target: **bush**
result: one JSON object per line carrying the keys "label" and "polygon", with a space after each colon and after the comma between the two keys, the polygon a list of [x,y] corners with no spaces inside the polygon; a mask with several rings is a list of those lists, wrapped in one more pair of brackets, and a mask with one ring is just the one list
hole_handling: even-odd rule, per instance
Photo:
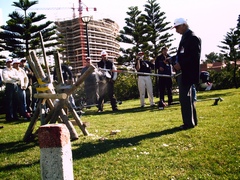
{"label": "bush", "polygon": [[[215,90],[226,89],[233,88],[235,87],[233,75],[233,68],[231,68],[227,67],[227,68],[222,69],[222,71],[218,72],[214,71],[210,71],[210,81],[213,82],[213,86],[212,89]],[[238,69],[236,73],[236,82],[240,82],[240,70]]]}
{"label": "bush", "polygon": [[115,94],[117,98],[117,99],[122,100],[127,100],[139,98],[139,94],[137,82],[137,76],[132,74],[118,74],[118,77],[115,83]]}

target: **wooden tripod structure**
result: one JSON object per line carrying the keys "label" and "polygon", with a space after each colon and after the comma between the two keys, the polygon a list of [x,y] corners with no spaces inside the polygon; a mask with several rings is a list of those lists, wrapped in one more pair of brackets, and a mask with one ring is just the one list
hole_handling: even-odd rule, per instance
{"label": "wooden tripod structure", "polygon": [[[34,51],[31,51],[29,56],[26,58],[34,73],[37,79],[39,86],[37,89],[37,94],[34,95],[34,97],[39,99],[36,110],[31,118],[31,120],[23,139],[26,143],[34,138],[33,134],[34,128],[36,124],[39,116],[41,120],[41,125],[44,125],[48,123],[56,123],[58,120],[58,123],[64,123],[67,127],[70,133],[71,140],[78,140],[78,135],[73,125],[69,119],[65,110],[64,107],[67,107],[69,111],[72,115],[75,120],[76,124],[77,124],[84,135],[89,135],[88,131],[87,131],[86,127],[76,112],[71,105],[69,101],[69,97],[80,85],[86,78],[90,74],[94,71],[94,67],[90,66],[86,72],[82,75],[80,77],[74,85],[68,85],[64,84],[64,81],[62,75],[62,71],[60,63],[60,60],[58,52],[54,54],[55,65],[56,71],[57,76],[60,83],[58,86],[54,87],[52,81],[50,77],[50,73],[48,64],[46,60],[46,56],[44,50],[43,43],[42,41],[42,46],[47,76],[45,74]],[[43,110],[46,103],[51,111],[46,115]],[[56,103],[56,98],[58,100]]]}

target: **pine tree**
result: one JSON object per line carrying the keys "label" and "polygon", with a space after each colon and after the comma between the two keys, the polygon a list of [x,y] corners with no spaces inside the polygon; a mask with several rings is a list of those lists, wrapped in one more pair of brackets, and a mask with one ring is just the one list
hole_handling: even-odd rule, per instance
{"label": "pine tree", "polygon": [[222,49],[221,50],[221,51],[223,54],[228,63],[230,63],[230,61],[233,61],[234,63],[233,79],[234,81],[235,87],[238,88],[238,86],[236,78],[237,64],[237,60],[240,59],[239,44],[240,46],[240,31],[239,27],[240,21],[240,15],[238,18],[238,23],[236,28],[231,28],[229,33],[228,31],[223,41],[220,42],[224,44],[224,46],[217,46]]}
{"label": "pine tree", "polygon": [[[56,41],[58,38],[56,34],[56,26],[49,26],[54,22],[50,21],[46,21],[45,23],[38,25],[40,21],[45,20],[46,16],[42,14],[38,15],[34,12],[27,13],[27,10],[38,3],[38,1],[20,0],[17,2],[13,2],[13,6],[17,7],[24,11],[24,15],[20,14],[17,10],[8,15],[11,19],[7,20],[7,25],[0,26],[3,31],[0,32],[0,47],[12,53],[11,56],[20,58],[24,57],[28,55],[30,50],[35,50],[40,48],[39,32],[43,33],[42,34],[45,45],[45,47],[53,47],[61,42]],[[52,52],[47,52],[47,54],[52,54]]]}
{"label": "pine tree", "polygon": [[151,58],[155,59],[159,53],[160,49],[164,46],[171,46],[171,38],[172,34],[166,32],[172,27],[167,27],[170,22],[165,22],[166,18],[165,13],[160,11],[160,6],[156,2],[156,0],[148,0],[146,5],[144,5],[145,9],[143,13],[139,10],[137,6],[128,8],[131,11],[127,12],[128,16],[125,20],[126,26],[120,31],[120,35],[118,39],[120,42],[125,43],[132,47],[126,49],[120,48],[124,55],[117,60],[120,63],[127,61],[133,60],[139,51],[144,51],[145,58]]}
{"label": "pine tree", "polygon": [[144,35],[146,35],[146,28],[144,24],[144,18],[141,14],[141,12],[138,8],[137,6],[133,7],[129,7],[129,12],[126,13],[130,16],[126,18],[125,19],[126,26],[120,31],[120,35],[118,39],[120,42],[125,43],[129,45],[131,45],[131,47],[126,49],[126,50],[122,48],[121,50],[124,54],[124,61],[129,61],[133,59],[139,51],[141,51],[143,46],[146,41]]}
{"label": "pine tree", "polygon": [[156,3],[156,0],[149,0],[146,2],[148,3],[144,5],[146,14],[142,14],[145,18],[146,23],[148,32],[148,38],[149,44],[148,49],[150,53],[151,51],[151,57],[155,59],[158,55],[162,47],[167,46],[167,47],[171,46],[170,42],[174,40],[171,39],[172,34],[171,34],[166,31],[170,30],[171,27],[167,26],[171,23],[165,21],[166,19],[165,12],[162,12],[160,7],[158,3]]}

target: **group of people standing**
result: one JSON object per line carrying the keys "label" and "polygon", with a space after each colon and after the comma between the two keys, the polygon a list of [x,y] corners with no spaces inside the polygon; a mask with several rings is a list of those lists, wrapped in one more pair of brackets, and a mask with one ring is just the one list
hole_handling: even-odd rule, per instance
{"label": "group of people standing", "polygon": [[167,90],[168,100],[168,105],[171,105],[173,100],[172,97],[172,71],[173,71],[171,63],[171,58],[169,54],[168,53],[168,48],[164,46],[161,50],[161,54],[157,57],[154,63],[151,62],[147,60],[144,60],[144,54],[143,52],[139,52],[137,58],[136,57],[135,67],[138,73],[138,86],[140,97],[140,106],[143,107],[145,106],[145,92],[147,91],[148,98],[149,100],[150,106],[155,106],[153,94],[153,87],[152,80],[149,73],[150,73],[155,69],[159,76],[158,79],[158,90],[160,97],[160,99],[158,105],[159,109],[160,109],[167,105],[165,102],[164,96],[165,94],[165,90]]}
{"label": "group of people standing", "polygon": [[32,92],[31,88],[32,78],[31,79],[32,74],[31,70],[25,66],[26,59],[19,59],[15,58],[13,59],[6,59],[6,67],[2,72],[2,76],[4,84],[5,82],[6,87],[5,91],[6,101],[5,100],[6,106],[5,105],[6,113],[6,120],[9,121],[18,120],[20,116],[28,119],[32,116],[30,114],[32,110],[31,104],[32,102]]}
{"label": "group of people standing", "polygon": [[[181,111],[183,123],[180,127],[180,129],[185,129],[194,128],[198,122],[196,110],[195,106],[196,96],[195,84],[199,84],[200,74],[200,64],[201,44],[201,40],[189,28],[189,26],[186,20],[182,18],[179,18],[174,21],[174,25],[172,29],[175,28],[177,33],[181,34],[182,36],[178,49],[177,53],[175,57],[170,57],[167,52],[168,51],[167,47],[163,47],[161,51],[161,55],[156,58],[155,63],[155,67],[159,75],[159,90],[160,96],[159,107],[166,106],[164,99],[164,95],[165,89],[167,89],[168,101],[168,105],[171,105],[172,101],[172,81],[171,77],[173,69],[179,74],[176,79],[179,89],[179,99],[181,107]],[[140,99],[141,107],[144,107],[145,90],[147,89],[148,98],[151,106],[153,106],[153,100],[152,83],[151,78],[147,75],[138,75],[138,86],[140,95]],[[149,73],[154,65],[150,62],[143,59],[143,54],[144,53],[140,52],[136,61],[135,67],[138,72]],[[167,75],[170,77],[164,76],[166,77],[160,75]]]}
{"label": "group of people standing", "polygon": [[[144,52],[138,52],[135,63],[135,67],[138,77],[138,85],[140,100],[140,107],[145,107],[145,94],[147,90],[149,102],[151,107],[155,106],[153,94],[153,89],[152,80],[150,76],[151,71],[155,69],[159,76],[158,80],[159,100],[158,107],[160,109],[170,105],[173,103],[172,90],[172,79],[174,70],[177,74],[176,79],[179,89],[179,98],[183,123],[180,127],[180,129],[187,129],[195,127],[198,123],[196,110],[195,106],[196,96],[195,84],[199,84],[200,71],[201,40],[190,30],[186,20],[182,18],[179,18],[174,21],[174,25],[172,29],[175,28],[177,33],[181,34],[182,36],[176,56],[171,57],[168,53],[168,47],[163,47],[161,50],[161,54],[156,58],[154,63],[144,59]],[[116,68],[113,62],[108,60],[106,51],[103,51],[101,55],[101,61],[97,63],[99,69],[106,69],[104,76],[108,82],[101,81],[101,77],[97,81],[99,89],[98,108],[98,112],[103,112],[103,103],[104,95],[107,93],[110,99],[113,111],[117,110],[116,99],[114,95],[114,82],[116,79]],[[166,103],[164,98],[165,90],[167,91],[168,101]]]}
{"label": "group of people standing", "polygon": [[[161,49],[161,53],[156,59],[154,63],[144,59],[144,52],[138,52],[135,63],[135,68],[138,73],[138,85],[140,100],[140,106],[145,107],[145,92],[147,91],[150,106],[155,106],[153,94],[153,86],[150,74],[153,69],[156,69],[159,76],[158,80],[159,90],[159,108],[167,105],[171,105],[173,101],[172,94],[172,77],[173,69],[180,74],[176,79],[179,89],[179,99],[181,106],[183,125],[179,128],[184,129],[194,128],[198,123],[195,105],[195,97],[194,84],[199,84],[199,73],[201,46],[201,41],[189,28],[187,21],[183,18],[179,18],[174,21],[174,27],[177,33],[181,34],[182,36],[176,56],[172,58],[168,53],[168,47],[164,47]],[[32,100],[31,79],[32,74],[31,70],[24,65],[26,60],[13,59],[6,59],[6,67],[1,74],[6,85],[6,120],[10,121],[18,119],[17,111],[19,115],[29,119],[32,108],[31,104]],[[112,111],[118,111],[117,103],[114,91],[114,83],[117,77],[117,69],[113,62],[109,60],[107,52],[104,49],[101,53],[101,59],[97,64],[97,68],[95,68],[94,72],[85,79],[84,86],[86,97],[87,105],[97,103],[98,111],[102,113],[105,96],[107,95],[111,103]],[[89,56],[86,60],[86,66],[82,70],[82,74],[88,69],[91,64],[91,60]],[[164,98],[165,90],[167,90],[168,102],[166,104]],[[70,72],[63,67],[62,67],[63,71]],[[26,98],[26,92],[28,89],[28,98]],[[72,79],[72,74],[70,73],[70,79]]]}
{"label": "group of people standing", "polygon": [[[99,113],[103,111],[104,102],[107,98],[110,100],[111,108],[112,106],[112,111],[118,111],[117,102],[114,91],[114,83],[117,78],[117,71],[116,73],[117,68],[116,67],[112,61],[108,59],[108,54],[104,49],[101,53],[101,59],[97,64],[97,69],[93,70],[95,71],[87,77],[84,82],[84,88],[86,96],[86,100],[87,106],[90,105],[97,103],[98,111]],[[86,61],[86,65],[82,70],[81,74],[82,74],[88,69],[91,64],[91,58],[87,56]]]}

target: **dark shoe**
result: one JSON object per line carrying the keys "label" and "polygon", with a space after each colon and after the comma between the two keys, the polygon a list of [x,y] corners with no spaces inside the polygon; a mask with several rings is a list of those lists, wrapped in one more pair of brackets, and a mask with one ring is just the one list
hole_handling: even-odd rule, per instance
{"label": "dark shoe", "polygon": [[163,110],[164,108],[165,106],[166,108],[166,103],[162,100],[158,102],[158,108],[159,110]]}
{"label": "dark shoe", "polygon": [[100,113],[104,111],[99,109],[97,112],[98,113]]}
{"label": "dark shoe", "polygon": [[27,118],[31,118],[31,114],[27,112],[26,113],[24,117]]}
{"label": "dark shoe", "polygon": [[117,108],[115,108],[111,111],[119,111],[119,109]]}
{"label": "dark shoe", "polygon": [[181,130],[185,130],[189,129],[194,128],[194,126],[190,126],[182,125],[178,128]]}
{"label": "dark shoe", "polygon": [[13,121],[15,119],[11,118],[6,118],[6,121],[9,122]]}
{"label": "dark shoe", "polygon": [[0,130],[1,129],[5,126],[0,126]]}
{"label": "dark shoe", "polygon": [[17,117],[13,117],[12,121],[15,121],[13,120],[17,121],[20,119]]}

